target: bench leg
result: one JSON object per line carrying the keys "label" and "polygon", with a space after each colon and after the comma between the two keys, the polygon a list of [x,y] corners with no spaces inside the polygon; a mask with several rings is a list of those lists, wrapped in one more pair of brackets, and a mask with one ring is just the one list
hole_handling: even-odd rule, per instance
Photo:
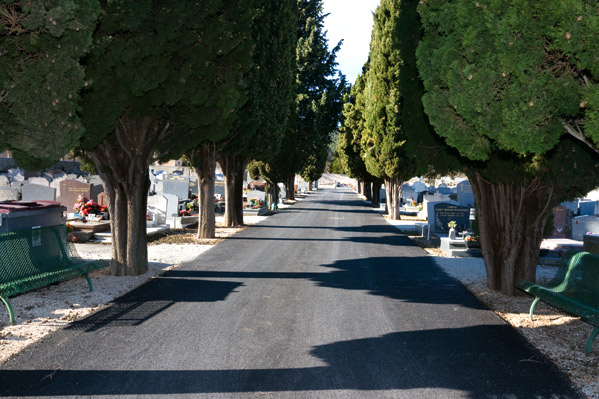
{"label": "bench leg", "polygon": [[592,343],[594,339],[599,333],[599,326],[597,326],[591,333],[587,342],[586,349],[586,355],[589,356],[590,354]]}
{"label": "bench leg", "polygon": [[89,277],[88,273],[85,273],[84,276],[85,277],[87,281],[89,286],[90,292],[93,292],[93,287],[91,279]]}
{"label": "bench leg", "polygon": [[0,297],[4,303],[8,311],[9,315],[10,324],[13,325],[15,324],[15,318],[13,309],[8,298],[9,297]]}
{"label": "bench leg", "polygon": [[533,321],[533,315],[534,309],[537,304],[540,300],[540,297],[536,297],[531,306],[529,312],[530,320]]}

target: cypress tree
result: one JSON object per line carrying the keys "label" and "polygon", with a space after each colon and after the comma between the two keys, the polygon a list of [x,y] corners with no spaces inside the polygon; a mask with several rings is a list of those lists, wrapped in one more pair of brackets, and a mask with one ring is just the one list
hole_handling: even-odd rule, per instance
{"label": "cypress tree", "polygon": [[50,166],[75,146],[84,129],[79,117],[80,105],[80,90],[85,86],[84,72],[79,62],[85,55],[91,44],[92,33],[101,8],[96,0],[25,1],[1,0],[0,8],[0,149],[12,151],[15,162],[24,169],[37,170]]}
{"label": "cypress tree", "polygon": [[596,185],[598,168],[596,149],[597,140],[593,122],[598,97],[591,94],[597,92],[596,36],[599,28],[595,7],[579,0],[542,2],[510,1],[483,1],[475,3],[463,0],[451,2],[432,0],[421,4],[419,9],[423,19],[424,36],[418,49],[418,66],[425,86],[424,107],[437,133],[466,160],[466,172],[472,184],[477,205],[477,214],[489,287],[512,296],[516,284],[523,279],[534,281],[540,243],[545,225],[553,206],[566,199],[586,193]]}

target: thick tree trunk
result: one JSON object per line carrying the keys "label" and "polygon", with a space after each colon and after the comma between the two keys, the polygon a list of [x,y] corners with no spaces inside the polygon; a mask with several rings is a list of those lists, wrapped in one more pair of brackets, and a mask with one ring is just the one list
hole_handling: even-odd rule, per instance
{"label": "thick tree trunk", "polygon": [[308,185],[308,190],[310,193],[313,189],[313,182],[309,182]]}
{"label": "thick tree trunk", "polygon": [[364,184],[363,188],[364,190],[363,194],[365,197],[367,201],[372,201],[372,183],[369,181],[365,181]]}
{"label": "thick tree trunk", "polygon": [[384,183],[385,181],[386,197],[387,213],[390,219],[399,221],[400,217],[401,186],[402,182],[400,178],[385,178]]}
{"label": "thick tree trunk", "polygon": [[382,185],[381,182],[373,182],[372,185],[372,207],[375,208],[379,208],[381,199],[380,198],[380,190]]}
{"label": "thick tree trunk", "polygon": [[540,178],[528,179],[519,184],[491,183],[483,178],[478,172],[467,172],[475,196],[482,254],[485,261],[489,288],[511,296],[515,294],[515,286],[524,279],[534,282],[544,228],[554,204],[553,187],[544,185]]}
{"label": "thick tree trunk", "polygon": [[358,194],[363,195],[364,195],[365,189],[365,182],[363,181],[359,181],[358,186]]}
{"label": "thick tree trunk", "polygon": [[188,155],[189,160],[198,177],[199,193],[199,211],[198,238],[215,238],[215,217],[214,190],[216,163],[216,147],[214,143],[209,143],[198,147],[191,151]]}
{"label": "thick tree trunk", "polygon": [[221,166],[225,179],[225,196],[226,194],[224,226],[228,227],[233,227],[243,225],[243,174],[247,161],[245,157],[238,155],[228,155],[219,157],[219,163]]}
{"label": "thick tree trunk", "polygon": [[273,209],[273,203],[277,208],[278,196],[278,186],[279,185],[268,182],[266,182],[266,203],[268,209],[271,210]]}
{"label": "thick tree trunk", "polygon": [[291,200],[295,200],[295,175],[290,175],[292,176],[289,176],[285,183],[286,193],[286,199]]}
{"label": "thick tree trunk", "polygon": [[127,112],[119,120],[119,124],[112,135],[104,139],[92,150],[87,152],[96,167],[103,183],[108,202],[110,217],[112,243],[112,259],[110,263],[110,274],[119,276],[144,274],[148,269],[147,242],[146,230],[147,194],[150,187],[149,170],[154,147],[169,125],[148,117],[135,119]]}

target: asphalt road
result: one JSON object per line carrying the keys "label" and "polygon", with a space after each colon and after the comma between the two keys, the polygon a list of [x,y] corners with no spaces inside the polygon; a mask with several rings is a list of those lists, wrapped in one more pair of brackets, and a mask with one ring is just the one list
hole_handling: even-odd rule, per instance
{"label": "asphalt road", "polygon": [[582,398],[558,369],[525,342],[518,333],[481,305],[463,286],[436,266],[433,259],[390,226],[349,190],[323,190],[210,249],[195,260],[163,275],[117,300],[111,307],[56,333],[0,367],[0,395],[18,397],[203,398]]}

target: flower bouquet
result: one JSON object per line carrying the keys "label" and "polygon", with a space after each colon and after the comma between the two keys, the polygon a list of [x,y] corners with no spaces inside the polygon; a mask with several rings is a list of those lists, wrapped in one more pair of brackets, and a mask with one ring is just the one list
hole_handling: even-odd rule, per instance
{"label": "flower bouquet", "polygon": [[94,201],[90,200],[86,202],[84,197],[81,195],[79,195],[75,204],[73,208],[75,212],[79,214],[80,218],[88,217],[90,215],[94,215],[98,214],[102,212],[102,207]]}
{"label": "flower bouquet", "polygon": [[467,248],[480,248],[480,244],[478,240],[478,237],[474,235],[467,235],[464,239],[466,243]]}

